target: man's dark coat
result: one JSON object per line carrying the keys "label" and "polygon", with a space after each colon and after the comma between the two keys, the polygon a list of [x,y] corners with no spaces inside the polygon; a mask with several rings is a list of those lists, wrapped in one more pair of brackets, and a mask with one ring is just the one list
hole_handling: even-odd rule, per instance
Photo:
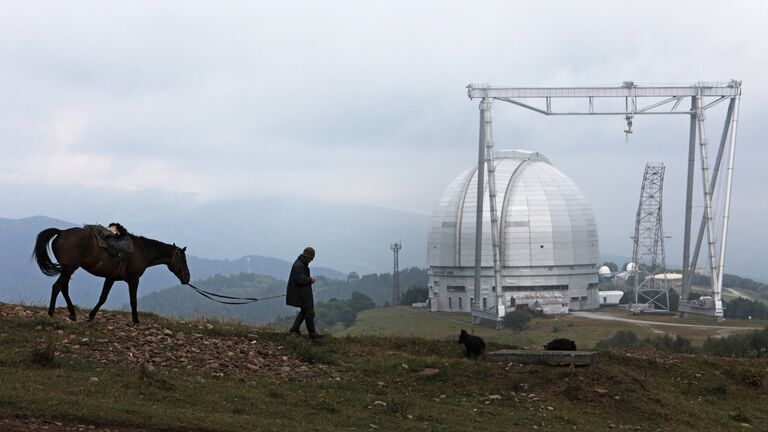
{"label": "man's dark coat", "polygon": [[309,267],[302,259],[300,255],[292,266],[287,285],[286,300],[286,305],[302,308],[310,308],[314,307],[314,302]]}

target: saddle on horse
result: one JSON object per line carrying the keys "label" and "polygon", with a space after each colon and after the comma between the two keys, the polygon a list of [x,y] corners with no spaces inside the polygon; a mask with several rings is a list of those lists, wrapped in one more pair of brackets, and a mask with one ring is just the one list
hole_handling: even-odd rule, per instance
{"label": "saddle on horse", "polygon": [[92,225],[85,225],[84,228],[91,230],[95,236],[99,247],[106,249],[109,257],[121,257],[132,253],[134,249],[132,241],[127,230],[120,223],[112,223],[107,227],[98,224]]}

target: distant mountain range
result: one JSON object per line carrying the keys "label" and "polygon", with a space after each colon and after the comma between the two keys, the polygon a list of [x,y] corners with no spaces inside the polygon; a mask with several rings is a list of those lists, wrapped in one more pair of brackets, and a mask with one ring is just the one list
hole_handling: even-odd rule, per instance
{"label": "distant mountain range", "polygon": [[318,251],[314,264],[337,269],[344,272],[373,273],[392,271],[392,252],[389,245],[397,241],[403,242],[398,261],[401,267],[426,267],[426,238],[429,216],[392,209],[361,204],[343,204],[283,198],[273,198],[242,201],[216,202],[174,212],[162,212],[144,221],[124,223],[128,229],[153,237],[172,239],[178,244],[188,246],[190,254],[217,259],[254,254],[292,260],[305,246],[312,246]]}
{"label": "distant mountain range", "polygon": [[[50,299],[50,288],[55,278],[44,276],[31,258],[31,254],[37,234],[45,228],[53,227],[64,229],[77,226],[70,222],[41,216],[21,219],[0,219],[0,301],[7,302],[35,304],[47,304]],[[228,275],[249,272],[270,276],[279,279],[286,279],[292,262],[275,258],[251,255],[232,260],[221,260],[202,258],[189,254],[188,261],[193,280],[207,278],[216,274]],[[104,279],[94,277],[80,269],[72,278],[70,293],[74,302],[85,307],[91,307],[96,303]],[[177,285],[179,281],[163,266],[149,268],[141,279],[139,295],[143,296],[159,290]],[[119,307],[128,301],[127,286],[119,282],[110,294],[106,307]],[[346,279],[346,274],[326,267],[312,266],[313,274],[320,275],[333,279]],[[168,236],[162,235],[153,236],[145,235],[166,242],[172,242]],[[59,304],[63,304],[63,299],[59,298]]]}

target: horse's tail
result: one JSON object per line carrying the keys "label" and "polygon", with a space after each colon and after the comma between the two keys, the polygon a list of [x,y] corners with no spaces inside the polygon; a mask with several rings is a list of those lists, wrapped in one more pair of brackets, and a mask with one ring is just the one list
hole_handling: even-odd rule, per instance
{"label": "horse's tail", "polygon": [[58,264],[53,262],[48,253],[48,245],[52,238],[61,233],[61,230],[54,228],[49,228],[42,231],[38,234],[33,253],[33,257],[44,275],[51,276],[55,276],[61,273],[61,266]]}

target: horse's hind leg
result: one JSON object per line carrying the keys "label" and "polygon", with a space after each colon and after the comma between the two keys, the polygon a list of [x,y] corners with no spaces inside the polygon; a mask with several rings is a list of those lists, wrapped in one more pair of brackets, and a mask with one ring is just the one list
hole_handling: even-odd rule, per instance
{"label": "horse's hind leg", "polygon": [[61,274],[56,281],[52,286],[50,304],[48,312],[48,316],[53,316],[55,312],[56,301],[59,293],[61,289],[60,281],[65,277]]}
{"label": "horse's hind leg", "polygon": [[110,279],[106,278],[104,282],[101,294],[98,302],[96,306],[90,311],[88,321],[93,321],[96,315],[100,308],[105,302],[112,287],[115,281],[114,279]]}
{"label": "horse's hind leg", "polygon": [[60,286],[60,290],[66,302],[69,313],[69,319],[75,322],[76,318],[76,312],[73,304],[70,298],[69,293],[69,283],[71,276],[74,271],[67,271],[62,273],[62,275],[57,282],[61,284]]}

